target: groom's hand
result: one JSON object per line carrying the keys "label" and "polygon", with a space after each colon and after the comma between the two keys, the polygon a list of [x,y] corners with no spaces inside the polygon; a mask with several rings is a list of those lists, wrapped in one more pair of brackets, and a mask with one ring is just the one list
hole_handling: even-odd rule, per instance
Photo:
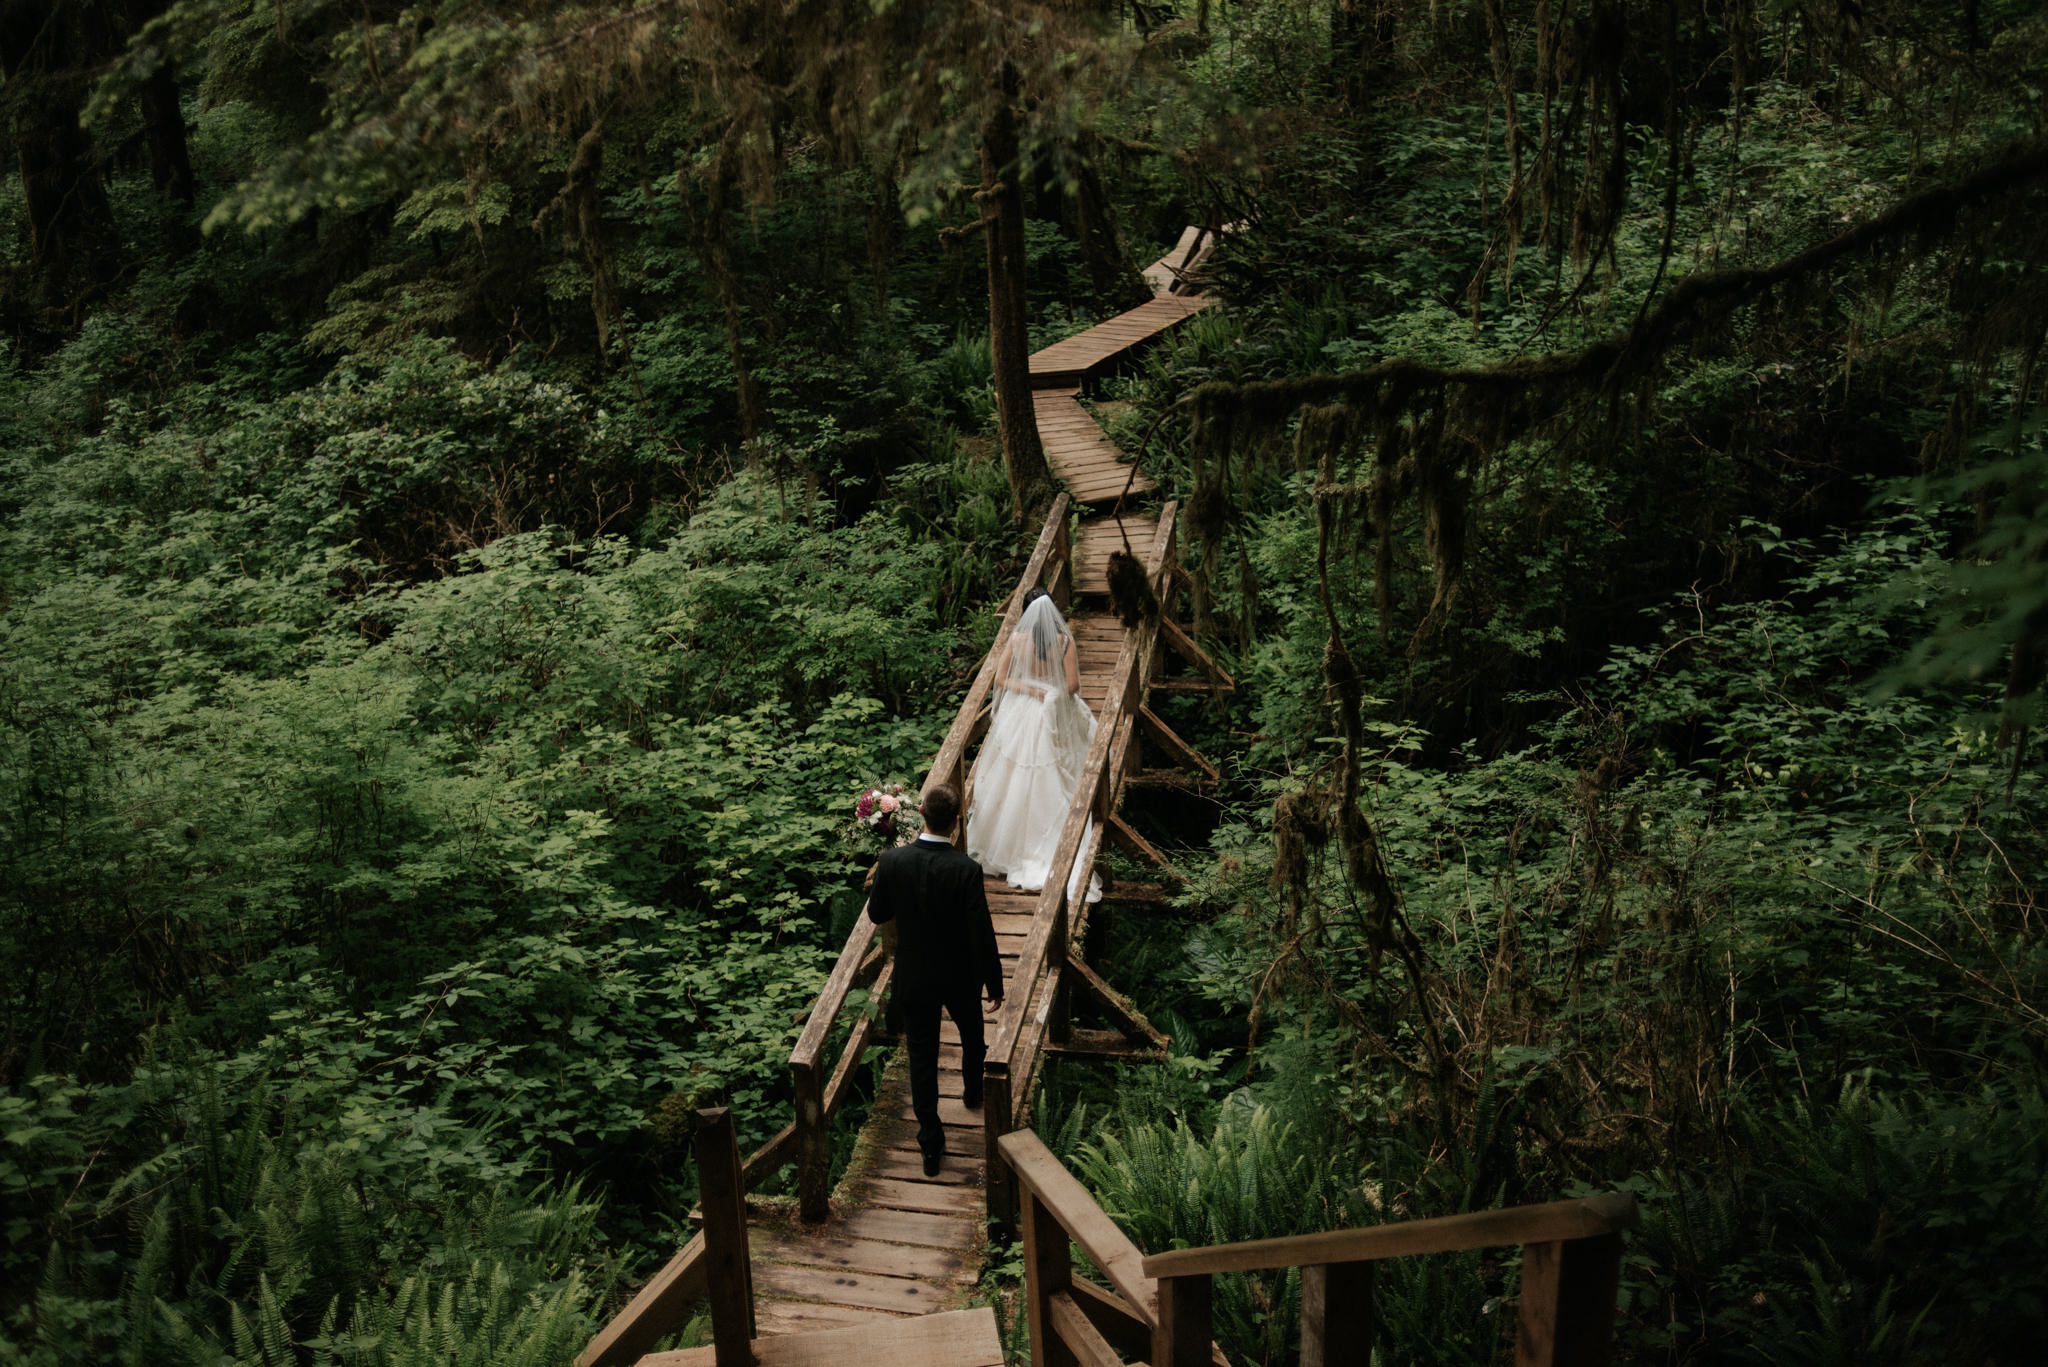
{"label": "groom's hand", "polygon": [[985,1018],[993,1019],[999,1015],[1002,1004],[1001,999],[985,999],[982,1006],[982,1013]]}

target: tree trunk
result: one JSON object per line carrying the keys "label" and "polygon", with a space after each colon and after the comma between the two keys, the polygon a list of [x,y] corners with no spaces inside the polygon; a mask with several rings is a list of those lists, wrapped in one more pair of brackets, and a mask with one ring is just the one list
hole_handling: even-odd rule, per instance
{"label": "tree trunk", "polygon": [[1074,197],[1074,219],[1077,239],[1089,275],[1093,306],[1099,316],[1107,317],[1135,307],[1151,299],[1151,289],[1123,246],[1117,224],[1114,206],[1095,164],[1095,156],[1101,149],[1099,140],[1091,138],[1080,166]]}
{"label": "tree trunk", "polygon": [[1015,516],[1021,519],[1052,495],[1053,483],[1037,432],[1028,363],[1029,346],[1026,322],[1025,233],[1014,105],[1018,81],[1014,68],[1005,63],[997,102],[984,127],[981,156],[984,181],[980,195],[988,271],[991,350],[998,423]]}
{"label": "tree trunk", "polygon": [[[141,85],[138,95],[154,185],[160,198],[159,210],[166,242],[180,255],[197,246],[198,234],[192,216],[195,205],[194,179],[179,86],[173,66],[167,61],[157,66]],[[131,32],[138,33],[167,7],[163,0],[131,0],[128,11]]]}
{"label": "tree trunk", "polygon": [[112,274],[116,242],[112,210],[101,181],[92,137],[78,125],[90,67],[100,54],[85,49],[92,36],[88,22],[98,16],[82,6],[0,0],[0,68],[14,100],[13,134],[31,235],[31,257],[38,271],[38,293],[43,307],[62,307]]}
{"label": "tree trunk", "polygon": [[[699,256],[716,290],[723,311],[728,340],[729,356],[735,378],[741,439],[751,441],[766,425],[765,409],[758,382],[752,373],[740,283],[732,261],[728,232],[728,203],[736,182],[736,142],[738,123],[730,125],[715,157],[707,188],[707,206],[703,220],[695,225]],[[678,173],[678,186],[687,211],[686,171]]]}

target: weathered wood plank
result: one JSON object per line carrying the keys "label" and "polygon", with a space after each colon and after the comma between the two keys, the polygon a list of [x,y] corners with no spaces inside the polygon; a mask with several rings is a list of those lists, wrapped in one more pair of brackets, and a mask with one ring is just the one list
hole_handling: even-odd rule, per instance
{"label": "weathered wood plank", "polygon": [[1206,1273],[1237,1272],[1341,1262],[1374,1261],[1392,1257],[1594,1237],[1634,1226],[1637,1218],[1634,1197],[1624,1193],[1360,1228],[1165,1252],[1144,1259],[1145,1274],[1153,1277]]}
{"label": "weathered wood plank", "polygon": [[848,1211],[834,1222],[833,1228],[850,1237],[944,1248],[965,1248],[973,1245],[975,1234],[974,1223],[956,1214],[944,1215],[879,1207],[865,1207]]}
{"label": "weathered wood plank", "polygon": [[878,1272],[899,1276],[973,1281],[973,1272],[960,1251],[835,1236],[809,1237],[799,1236],[761,1240],[756,1249],[757,1264],[776,1262],[844,1270]]}
{"label": "weathered wood plank", "polygon": [[897,1325],[912,1322],[894,1314],[814,1302],[773,1299],[766,1299],[761,1304],[757,1317],[761,1339],[773,1336],[810,1336],[820,1332],[859,1326]]}
{"label": "weathered wood plank", "polygon": [[[862,1184],[864,1196],[875,1206],[904,1212],[979,1217],[982,1206],[981,1194],[973,1189],[950,1188],[922,1182],[908,1182],[876,1177]],[[980,1147],[977,1133],[974,1151]],[[962,1157],[970,1151],[963,1148]]]}
{"label": "weathered wood plank", "polygon": [[[890,1321],[863,1314],[858,1322],[814,1332],[756,1339],[750,1346],[757,1367],[841,1367],[849,1363],[874,1363],[897,1367],[1001,1367],[1003,1359],[998,1327],[992,1308],[982,1307]],[[642,1367],[714,1367],[713,1349],[701,1348],[658,1354],[643,1359]]]}
{"label": "weathered wood plank", "polygon": [[955,1292],[919,1279],[868,1272],[824,1269],[785,1264],[765,1264],[756,1270],[755,1285],[760,1293],[786,1299],[809,1300],[918,1316],[949,1306]]}

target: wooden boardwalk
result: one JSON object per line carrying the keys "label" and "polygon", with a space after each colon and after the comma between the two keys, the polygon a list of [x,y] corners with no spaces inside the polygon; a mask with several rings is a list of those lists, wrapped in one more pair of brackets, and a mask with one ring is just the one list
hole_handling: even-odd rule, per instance
{"label": "wooden boardwalk", "polygon": [[1185,273],[1199,263],[1211,238],[1190,227],[1175,249],[1143,272],[1156,296],[1146,303],[1033,354],[1030,359],[1036,425],[1049,466],[1077,503],[1085,507],[1129,503],[1156,492],[1156,483],[1125,458],[1079,401],[1084,384],[1169,328],[1216,301],[1193,292]]}
{"label": "wooden boardwalk", "polygon": [[1031,355],[1030,370],[1034,387],[1074,387],[1136,347],[1215,302],[1211,296],[1167,294],[1159,296],[1127,312]]}
{"label": "wooden boardwalk", "polygon": [[[744,1186],[789,1161],[808,1122],[819,1185],[799,1203],[825,1218],[805,1221],[784,1203],[749,1203],[746,1234],[758,1362],[803,1367],[841,1361],[886,1361],[912,1367],[983,1367],[1002,1361],[989,1311],[959,1312],[978,1281],[988,1203],[985,1156],[993,1151],[982,1113],[963,1107],[960,1038],[949,1020],[941,1028],[940,1093],[947,1148],[938,1175],[925,1177],[909,1100],[906,1058],[900,1049],[888,1066],[845,1174],[824,1200],[822,1134],[846,1094],[867,1036],[856,1027],[828,1084],[818,1082],[818,1051],[857,979],[883,992],[889,972],[858,926],[807,1028],[812,1120],[806,1122],[805,1083],[798,1082],[798,1119],[741,1167]],[[1151,673],[1151,648],[1134,657],[1132,637],[1110,611],[1107,566],[1113,552],[1129,549],[1155,578],[1169,572],[1158,510],[1134,506],[1156,492],[1156,484],[1124,459],[1078,401],[1081,383],[1126,352],[1213,302],[1190,292],[1181,270],[1195,259],[1200,237],[1188,237],[1147,274],[1158,293],[1153,301],[1032,356],[1037,419],[1050,461],[1078,507],[1113,507],[1115,512],[1084,517],[1070,537],[1063,500],[1034,554],[1034,564],[1051,564],[1076,637],[1083,699],[1120,739],[1102,752],[1111,795],[1119,789],[1135,715]],[[646,1353],[703,1287],[709,1257],[701,1233],[578,1358],[579,1367],[709,1367],[711,1349]],[[986,886],[1006,979],[1007,1030],[1043,1033],[1061,978],[1045,971],[1046,897],[990,877]],[[993,651],[948,742],[972,803],[971,772],[963,766],[968,722],[993,673]],[[1006,1082],[990,1099],[1003,1133],[1020,1121]],[[1062,945],[1081,937],[1063,910],[1056,918]],[[997,1022],[989,1022],[990,1068],[996,1068]],[[1088,846],[1082,867],[1092,867],[1095,845]]]}

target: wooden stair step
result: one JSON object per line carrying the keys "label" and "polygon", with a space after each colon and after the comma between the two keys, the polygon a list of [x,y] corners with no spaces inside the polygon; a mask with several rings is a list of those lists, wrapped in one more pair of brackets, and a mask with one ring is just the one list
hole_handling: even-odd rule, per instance
{"label": "wooden stair step", "polygon": [[900,1276],[947,1279],[975,1279],[966,1259],[959,1250],[897,1244],[865,1239],[797,1234],[755,1241],[750,1247],[756,1263],[775,1262],[834,1269],[883,1271]]}
{"label": "wooden stair step", "polygon": [[949,1307],[955,1292],[918,1278],[886,1275],[878,1272],[824,1269],[772,1263],[757,1263],[752,1270],[756,1296],[812,1301],[917,1316]]}
{"label": "wooden stair step", "polygon": [[[875,1363],[895,1367],[1001,1367],[1004,1360],[997,1322],[992,1307],[947,1311],[903,1320],[852,1311],[839,1315],[786,1311],[791,1302],[770,1302],[756,1315],[758,1336],[750,1345],[756,1367],[841,1367],[845,1364]],[[640,1367],[716,1367],[715,1349],[705,1347],[650,1355],[639,1359]],[[818,1329],[768,1334],[770,1321],[779,1325],[792,1320],[820,1322]]]}

